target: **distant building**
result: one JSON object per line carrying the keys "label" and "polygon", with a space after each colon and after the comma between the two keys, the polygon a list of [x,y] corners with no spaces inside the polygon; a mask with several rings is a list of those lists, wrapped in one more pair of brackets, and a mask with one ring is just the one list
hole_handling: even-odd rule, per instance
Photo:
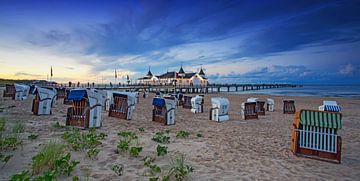
{"label": "distant building", "polygon": [[202,68],[201,68],[199,72],[193,73],[187,73],[184,71],[182,65],[180,69],[178,72],[167,72],[161,75],[157,76],[153,75],[151,72],[150,67],[146,76],[138,79],[138,84],[155,85],[192,85],[197,86],[206,85],[208,84],[208,80],[205,76],[205,74]]}

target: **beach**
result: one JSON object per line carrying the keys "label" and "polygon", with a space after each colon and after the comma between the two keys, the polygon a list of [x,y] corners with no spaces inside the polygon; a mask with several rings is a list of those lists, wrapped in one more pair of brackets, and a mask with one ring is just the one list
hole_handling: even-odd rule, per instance
{"label": "beach", "polygon": [[[235,95],[231,94],[205,94],[204,113],[193,114],[190,110],[180,107],[176,108],[176,125],[166,126],[151,121],[152,113],[151,101],[154,94],[150,94],[145,100],[141,95],[139,102],[136,106],[132,120],[128,121],[108,116],[105,110],[102,114],[102,127],[96,130],[108,134],[99,147],[100,152],[96,159],[87,158],[86,153],[69,149],[73,159],[81,161],[71,176],[79,176],[81,180],[148,180],[149,176],[143,176],[146,169],[141,160],[143,156],[155,156],[157,143],[151,140],[156,132],[170,130],[170,143],[167,144],[169,153],[162,157],[157,157],[155,163],[160,166],[163,171],[160,175],[165,174],[172,157],[179,153],[184,153],[189,164],[194,168],[194,172],[190,173],[186,180],[339,180],[356,180],[360,178],[360,100],[346,99],[346,98],[279,96],[248,94]],[[296,103],[296,109],[318,109],[323,100],[336,100],[342,107],[343,119],[343,127],[338,133],[342,138],[342,163],[338,164],[296,156],[290,151],[291,141],[291,131],[294,115],[282,113],[282,99],[294,99]],[[32,114],[31,109],[33,94],[23,101],[15,101],[10,98],[0,97],[0,106],[6,108],[0,113],[0,117],[5,117],[9,125],[19,120],[27,125],[23,136],[23,144],[13,151],[6,152],[13,155],[7,164],[0,169],[0,180],[8,180],[9,176],[26,169],[30,170],[31,158],[38,152],[41,145],[51,140],[64,141],[61,137],[65,130],[52,127],[57,122],[65,126],[66,112],[69,105],[62,104],[62,99],[58,100],[49,116],[36,116]],[[275,99],[275,112],[266,112],[265,116],[259,116],[259,119],[243,120],[240,114],[240,105],[249,97],[256,97],[262,100],[269,98]],[[115,153],[116,147],[119,140],[117,133],[125,130],[135,132],[139,138],[139,143],[144,149],[137,158],[125,153]],[[220,96],[227,97],[230,102],[230,120],[220,123],[209,120],[210,98]],[[111,169],[113,164],[124,164],[123,176],[117,176]],[[187,131],[191,133],[189,137],[184,139],[176,138],[176,133],[181,130]],[[28,140],[27,136],[34,132],[40,136],[34,140]],[[59,180],[69,180],[70,177],[64,177]],[[144,132],[139,131],[138,128],[144,128]],[[202,137],[196,135],[201,133]]]}

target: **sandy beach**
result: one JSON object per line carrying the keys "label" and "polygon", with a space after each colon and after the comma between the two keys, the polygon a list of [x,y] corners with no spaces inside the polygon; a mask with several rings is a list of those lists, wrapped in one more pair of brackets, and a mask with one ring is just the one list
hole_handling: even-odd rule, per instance
{"label": "sandy beach", "polygon": [[[339,98],[309,97],[296,97],[257,95],[205,94],[204,113],[194,114],[189,110],[181,107],[176,109],[176,124],[172,126],[164,126],[151,121],[152,111],[152,94],[145,99],[140,96],[140,103],[136,105],[133,119],[129,121],[108,117],[107,112],[103,112],[103,126],[96,131],[108,134],[100,147],[100,153],[95,160],[86,157],[86,153],[79,151],[71,151],[72,158],[81,161],[71,176],[79,176],[81,180],[148,180],[149,176],[144,176],[145,168],[140,158],[144,156],[155,156],[157,143],[151,140],[154,134],[159,131],[170,130],[170,144],[167,144],[169,152],[165,157],[157,157],[156,162],[165,172],[172,156],[178,153],[185,153],[188,162],[195,170],[185,180],[322,180],[358,180],[360,176],[360,100],[343,99]],[[343,108],[343,128],[338,133],[342,138],[342,164],[337,164],[301,157],[294,156],[290,150],[291,140],[291,128],[293,120],[293,115],[282,115],[282,99],[294,99],[296,103],[296,109],[317,109],[323,100],[336,100]],[[13,151],[6,152],[14,155],[6,165],[0,169],[0,180],[8,180],[9,176],[31,167],[31,158],[38,152],[40,145],[55,139],[64,142],[61,136],[65,130],[52,127],[58,121],[61,125],[65,125],[67,105],[62,104],[62,100],[58,101],[53,109],[51,116],[36,116],[32,114],[31,107],[33,96],[31,95],[26,101],[15,101],[10,98],[0,98],[0,106],[6,108],[0,115],[8,120],[9,125],[18,120],[26,124],[26,128],[23,134],[23,144]],[[275,101],[275,112],[266,112],[266,116],[260,116],[258,120],[242,120],[240,114],[240,104],[252,96],[265,100],[272,97]],[[117,133],[124,130],[133,131],[139,136],[139,144],[144,148],[139,157],[133,157],[123,153],[115,153],[116,146],[119,139]],[[230,99],[230,121],[220,123],[209,121],[210,97],[224,96]],[[112,164],[124,164],[123,176],[118,176],[111,170]],[[181,130],[189,131],[191,134],[189,138],[183,139],[176,138],[176,133]],[[32,141],[26,138],[33,132],[40,136]],[[140,132],[137,128],[144,128],[145,132]],[[59,179],[68,181],[71,177]],[[204,137],[196,137],[199,132]]]}

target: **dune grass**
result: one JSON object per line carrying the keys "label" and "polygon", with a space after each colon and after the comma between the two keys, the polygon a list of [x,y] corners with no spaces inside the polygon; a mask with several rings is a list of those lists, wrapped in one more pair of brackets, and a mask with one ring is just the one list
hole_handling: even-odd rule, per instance
{"label": "dune grass", "polygon": [[56,141],[50,141],[50,142],[46,144],[40,149],[39,153],[32,158],[32,169],[34,174],[38,174],[39,173],[47,168],[49,169],[53,169],[55,166],[55,161],[60,158],[63,154],[64,150],[64,145],[59,143]]}

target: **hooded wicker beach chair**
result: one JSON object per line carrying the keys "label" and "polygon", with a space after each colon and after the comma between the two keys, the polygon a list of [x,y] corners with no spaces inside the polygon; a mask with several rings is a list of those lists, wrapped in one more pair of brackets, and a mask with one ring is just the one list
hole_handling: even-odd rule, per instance
{"label": "hooded wicker beach chair", "polygon": [[275,101],[273,99],[267,98],[266,107],[266,111],[273,112],[274,112],[275,108]]}
{"label": "hooded wicker beach chair", "polygon": [[102,109],[102,99],[101,95],[97,93],[87,89],[74,89],[70,91],[68,96],[68,100],[72,101],[72,107],[68,108],[66,124],[67,125],[84,128],[92,128],[101,127],[102,123],[102,119],[101,115]]}
{"label": "hooded wicker beach chair", "polygon": [[291,149],[294,154],[299,155],[309,156],[313,158],[321,159],[331,161],[341,162],[341,137],[337,135],[338,130],[342,128],[342,114],[340,113],[322,111],[312,110],[301,110],[295,114],[292,132],[292,142]]}
{"label": "hooded wicker beach chair", "polygon": [[295,105],[295,101],[293,100],[283,100],[283,114],[294,114],[296,111]]}
{"label": "hooded wicker beach chair", "polygon": [[183,108],[190,109],[192,108],[191,103],[191,101],[192,97],[190,96],[184,96],[183,99],[184,99],[183,104]]}
{"label": "hooded wicker beach chair", "polygon": [[194,113],[203,113],[204,97],[204,95],[197,95],[191,99],[191,107],[192,105],[191,111]]}
{"label": "hooded wicker beach chair", "polygon": [[57,92],[54,88],[50,88],[38,87],[36,86],[33,92],[33,93],[35,96],[33,100],[32,109],[33,114],[36,115],[48,115],[52,114],[51,108],[52,108],[56,99],[56,92]]}
{"label": "hooded wicker beach chair", "polygon": [[22,84],[14,84],[15,88],[15,96],[12,98],[15,100],[23,100],[27,99],[28,95],[29,97],[30,86]]}
{"label": "hooded wicker beach chair", "polygon": [[3,97],[12,97],[14,100],[15,94],[15,88],[14,84],[6,84],[5,87],[5,89],[3,93]]}
{"label": "hooded wicker beach chair", "polygon": [[230,107],[229,101],[227,98],[221,97],[213,97],[215,98],[211,98],[211,105],[212,103],[210,110],[210,120],[217,121],[217,122],[221,122],[229,120],[229,105]]}
{"label": "hooded wicker beach chair", "polygon": [[174,98],[170,97],[158,98],[160,97],[154,97],[152,103],[153,107],[154,105],[153,110],[152,121],[161,123],[165,125],[171,125],[175,124],[175,115],[176,101]]}
{"label": "hooded wicker beach chair", "polygon": [[323,105],[319,106],[319,111],[337,112],[341,112],[341,108],[337,103],[336,101],[323,101]]}
{"label": "hooded wicker beach chair", "polygon": [[242,102],[241,109],[241,113],[242,119],[246,120],[251,119],[258,119],[258,115],[256,109],[257,111],[257,106],[256,102],[244,102],[243,104]]}
{"label": "hooded wicker beach chair", "polygon": [[136,96],[136,94],[128,92],[117,92],[113,91],[112,94],[112,99],[110,100],[109,115],[111,117],[116,117],[121,119],[130,120],[132,119],[133,112],[135,108]]}
{"label": "hooded wicker beach chair", "polygon": [[60,88],[56,88],[57,92],[57,96],[56,94],[57,98],[55,99],[61,99],[65,98],[66,94],[66,88],[64,87],[58,87]]}

